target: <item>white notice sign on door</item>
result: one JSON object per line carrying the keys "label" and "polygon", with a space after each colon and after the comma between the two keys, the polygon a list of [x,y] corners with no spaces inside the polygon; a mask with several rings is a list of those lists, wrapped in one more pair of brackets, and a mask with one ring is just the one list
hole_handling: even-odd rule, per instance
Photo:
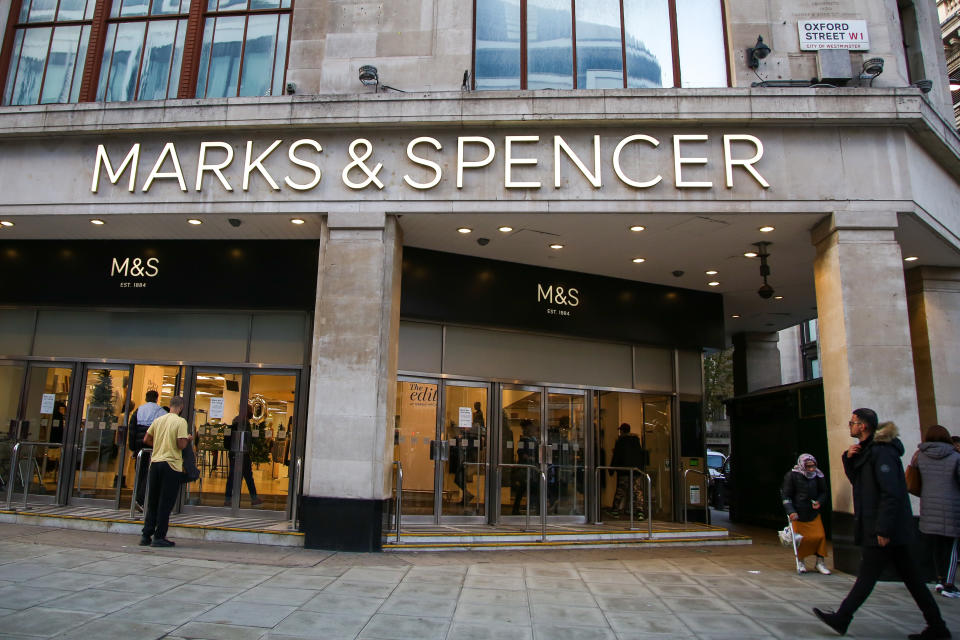
{"label": "white notice sign on door", "polygon": [[211,397],[209,401],[209,411],[208,416],[211,418],[223,419],[224,409],[224,399],[221,397]]}
{"label": "white notice sign on door", "polygon": [[55,398],[55,394],[42,393],[40,413],[43,414],[52,414],[54,410]]}
{"label": "white notice sign on door", "polygon": [[472,409],[469,407],[459,407],[459,415],[458,424],[459,428],[468,429],[472,427]]}

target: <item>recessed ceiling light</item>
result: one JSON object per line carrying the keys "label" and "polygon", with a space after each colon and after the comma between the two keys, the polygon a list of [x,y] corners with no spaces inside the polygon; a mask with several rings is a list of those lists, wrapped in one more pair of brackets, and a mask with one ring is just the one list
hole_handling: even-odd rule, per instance
{"label": "recessed ceiling light", "polygon": [[639,257],[637,257],[631,260],[634,263],[641,263],[645,262],[645,258]]}
{"label": "recessed ceiling light", "polygon": [[202,221],[198,219],[188,219],[187,222],[192,225],[201,225]]}
{"label": "recessed ceiling light", "polygon": [[641,225],[634,225],[629,228],[631,232],[641,232],[645,230],[645,227]]}
{"label": "recessed ceiling light", "polygon": [[782,300],[783,298],[783,296],[774,296],[774,299],[777,300]]}
{"label": "recessed ceiling light", "polygon": [[904,261],[910,262],[918,260],[918,257],[916,256],[910,256],[905,258],[904,257]]}
{"label": "recessed ceiling light", "polygon": [[457,229],[458,233],[464,234],[468,234],[472,232],[472,228],[463,227],[461,227]]}
{"label": "recessed ceiling light", "polygon": [[708,286],[714,287],[720,285],[720,282],[716,281],[712,281],[708,283]]}
{"label": "recessed ceiling light", "polygon": [[4,220],[0,220],[0,226],[7,227],[13,227],[14,223],[10,221]]}
{"label": "recessed ceiling light", "polygon": [[499,231],[504,233],[508,233],[514,230],[513,229],[513,228],[505,225],[498,228]]}
{"label": "recessed ceiling light", "polygon": [[960,83],[957,83],[951,82],[949,86],[951,92],[960,90]]}
{"label": "recessed ceiling light", "polygon": [[761,232],[766,233],[771,232],[775,230],[775,227],[768,225],[764,226],[763,226],[758,229]]}
{"label": "recessed ceiling light", "polygon": [[708,270],[704,273],[707,275],[717,275],[718,273],[718,271],[714,270]]}
{"label": "recessed ceiling light", "polygon": [[742,317],[738,314],[733,314],[731,317],[736,319]]}
{"label": "recessed ceiling light", "polygon": [[555,243],[549,245],[550,248],[556,250],[562,249],[564,246],[563,244]]}
{"label": "recessed ceiling light", "polygon": [[758,254],[756,252],[748,251],[748,252],[743,253],[744,257],[750,258],[756,258]]}
{"label": "recessed ceiling light", "polygon": [[299,218],[294,218],[289,221],[293,224],[298,225],[306,224],[304,220]]}
{"label": "recessed ceiling light", "polygon": [[101,219],[90,219],[90,223],[94,225],[103,225],[106,223]]}

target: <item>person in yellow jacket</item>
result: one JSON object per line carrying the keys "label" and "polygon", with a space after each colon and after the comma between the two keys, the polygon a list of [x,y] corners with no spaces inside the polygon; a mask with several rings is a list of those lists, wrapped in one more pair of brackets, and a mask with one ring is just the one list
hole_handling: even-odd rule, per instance
{"label": "person in yellow jacket", "polygon": [[153,447],[149,472],[146,511],[140,546],[171,547],[176,544],[166,538],[170,514],[177,498],[182,480],[183,463],[182,450],[189,444],[189,435],[187,421],[180,416],[184,406],[183,397],[175,396],[170,401],[170,412],[153,420],[144,437],[144,445]]}

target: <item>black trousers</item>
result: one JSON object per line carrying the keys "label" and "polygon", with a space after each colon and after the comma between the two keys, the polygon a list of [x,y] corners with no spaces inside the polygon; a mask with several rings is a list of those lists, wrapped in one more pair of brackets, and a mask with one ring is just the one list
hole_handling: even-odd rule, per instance
{"label": "black trousers", "polygon": [[[145,490],[149,473],[149,471],[151,456],[150,452],[145,452],[141,457],[141,463],[142,467],[140,475],[135,488],[135,498],[136,502],[142,505],[144,504]],[[135,471],[136,459],[136,454],[132,457],[134,469]]]}
{"label": "black trousers", "polygon": [[[243,482],[245,480],[251,498],[257,497],[257,490],[255,485],[250,457],[249,453],[245,452],[241,454],[242,456],[241,470]],[[236,452],[229,452],[229,473],[226,481],[225,496],[228,499],[232,497]]]}
{"label": "black trousers", "polygon": [[938,582],[945,585],[955,585],[957,571],[958,549],[958,538],[949,537],[933,534],[927,534],[930,540],[933,556],[934,565]]}
{"label": "black trousers", "polygon": [[862,546],[862,557],[857,580],[836,613],[850,619],[871,593],[887,564],[892,562],[897,570],[901,579],[921,611],[928,625],[938,627],[945,624],[935,600],[918,573],[911,557],[909,546],[902,545],[882,547],[876,546]]}
{"label": "black trousers", "polygon": [[170,515],[179,493],[182,478],[182,474],[172,468],[165,462],[157,462],[150,465],[149,476],[150,487],[142,535],[147,537],[166,538]]}

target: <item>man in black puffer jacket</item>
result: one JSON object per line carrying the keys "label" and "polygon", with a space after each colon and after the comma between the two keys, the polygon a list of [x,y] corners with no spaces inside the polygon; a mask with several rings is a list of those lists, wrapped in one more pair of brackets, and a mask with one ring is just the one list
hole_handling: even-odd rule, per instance
{"label": "man in black puffer jacket", "polygon": [[[631,432],[631,426],[627,423],[622,423],[618,430],[619,436],[615,444],[610,466],[644,469],[646,456],[639,437]],[[616,517],[620,515],[620,505],[624,504],[624,510],[629,509],[630,475],[629,471],[617,471],[617,483],[610,515]],[[634,514],[636,519],[641,520],[650,514],[644,514],[643,501],[644,497],[641,472],[636,470],[633,474],[633,486]]]}
{"label": "man in black puffer jacket", "polygon": [[913,517],[906,486],[901,458],[905,450],[899,439],[896,426],[890,421],[878,426],[877,414],[872,409],[858,409],[853,412],[849,424],[851,436],[859,440],[843,454],[844,470],[852,485],[855,521],[854,540],[863,549],[857,580],[837,612],[826,612],[814,607],[814,614],[841,635],[845,634],[854,614],[871,593],[886,565],[893,562],[901,578],[923,614],[928,626],[922,633],[908,635],[909,640],[933,640],[950,639],[951,635],[930,592],[917,572],[909,551],[909,545],[913,538]]}

